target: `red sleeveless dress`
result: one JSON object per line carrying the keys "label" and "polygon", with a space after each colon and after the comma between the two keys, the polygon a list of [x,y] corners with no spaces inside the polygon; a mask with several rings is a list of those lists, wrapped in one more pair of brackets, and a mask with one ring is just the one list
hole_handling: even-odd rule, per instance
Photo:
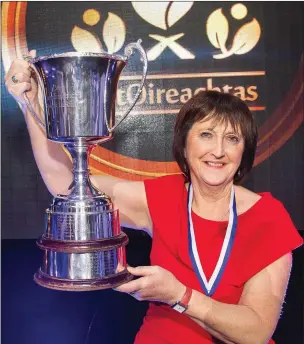
{"label": "red sleeveless dress", "polygon": [[[241,296],[245,282],[264,268],[285,254],[300,246],[303,242],[283,205],[268,193],[260,193],[261,198],[254,206],[244,213],[238,216],[238,220],[234,243],[221,280],[212,298],[220,302],[231,304],[237,304]],[[153,235],[151,255],[151,265],[158,265],[170,271],[184,284],[204,294],[193,268],[188,251],[187,202],[187,192],[182,175],[174,175],[144,181],[148,205],[153,223]],[[189,343],[194,344],[205,344],[216,343],[211,335],[188,317],[173,310],[166,304],[151,302],[142,326],[136,337],[135,344],[160,344],[164,343],[181,344]],[[208,281],[211,276],[218,260],[227,228],[227,222],[220,222],[203,219],[192,212],[193,221],[198,251],[203,268]],[[268,343],[274,343],[273,339]]]}

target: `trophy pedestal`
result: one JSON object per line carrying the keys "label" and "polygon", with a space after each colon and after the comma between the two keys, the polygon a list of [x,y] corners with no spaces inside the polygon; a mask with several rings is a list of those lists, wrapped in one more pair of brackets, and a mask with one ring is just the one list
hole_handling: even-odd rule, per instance
{"label": "trophy pedestal", "polygon": [[83,241],[67,240],[54,240],[41,236],[36,244],[44,251],[44,258],[41,266],[34,276],[34,280],[40,285],[52,289],[70,291],[87,291],[114,288],[131,280],[133,276],[128,272],[125,266],[125,250],[124,246],[128,243],[128,237],[122,232],[114,237],[97,240],[87,240]]}
{"label": "trophy pedestal", "polygon": [[125,270],[114,275],[103,278],[86,280],[70,280],[62,279],[50,276],[44,273],[39,269],[34,276],[34,281],[41,286],[51,289],[66,291],[89,291],[106,289],[118,287],[118,286],[131,280],[133,277],[125,268]]}

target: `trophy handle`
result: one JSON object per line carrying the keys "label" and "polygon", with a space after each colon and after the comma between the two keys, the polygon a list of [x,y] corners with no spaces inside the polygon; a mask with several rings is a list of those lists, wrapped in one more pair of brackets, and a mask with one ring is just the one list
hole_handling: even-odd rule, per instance
{"label": "trophy handle", "polygon": [[[31,114],[42,128],[45,130],[46,130],[46,126],[45,124],[39,117],[34,110],[30,102],[26,93],[27,92],[23,93],[26,105],[28,108]],[[40,76],[36,68],[32,62],[31,64],[31,56],[27,57],[25,57],[25,61],[26,60],[30,63],[31,67],[34,71],[37,77],[38,82],[40,87],[42,90],[44,102],[44,111],[47,109],[46,104],[46,97],[44,87]]]}
{"label": "trophy handle", "polygon": [[135,43],[131,43],[126,46],[124,52],[127,58],[128,58],[133,55],[135,49],[136,50],[137,50],[141,56],[141,62],[143,62],[143,71],[142,78],[140,84],[140,86],[135,96],[135,98],[133,102],[130,107],[118,122],[112,128],[108,128],[108,129],[110,133],[117,128],[128,115],[135,105],[142,91],[146,77],[147,71],[147,57],[146,53],[141,44],[142,40],[140,39]]}

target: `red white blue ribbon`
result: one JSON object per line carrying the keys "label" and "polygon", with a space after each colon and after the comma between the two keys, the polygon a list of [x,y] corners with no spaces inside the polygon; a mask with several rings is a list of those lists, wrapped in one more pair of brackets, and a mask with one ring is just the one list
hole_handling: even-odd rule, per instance
{"label": "red white blue ribbon", "polygon": [[189,252],[192,264],[201,286],[207,296],[212,296],[214,293],[221,279],[230,255],[232,248],[236,232],[237,222],[237,215],[235,193],[234,187],[232,186],[230,199],[229,210],[229,219],[224,240],[218,261],[211,277],[209,281],[207,279],[204,272],[199,256],[197,247],[192,219],[192,208],[193,192],[193,188],[191,184],[189,184],[187,205],[188,207],[187,211],[188,215],[188,236]]}

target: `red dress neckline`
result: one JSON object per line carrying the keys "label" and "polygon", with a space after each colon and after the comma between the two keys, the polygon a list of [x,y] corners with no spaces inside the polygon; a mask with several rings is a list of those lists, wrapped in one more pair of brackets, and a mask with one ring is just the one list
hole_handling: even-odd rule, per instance
{"label": "red dress neckline", "polygon": [[[262,192],[257,194],[262,197],[254,203],[251,207],[244,212],[240,214],[238,214],[238,219],[242,219],[242,220],[250,216],[251,217],[254,212],[258,212],[265,201],[265,200],[271,196],[270,192]],[[227,220],[221,221],[213,220],[204,218],[199,215],[192,210],[192,216],[196,217],[196,218],[207,222],[211,224],[227,224],[228,222]]]}

